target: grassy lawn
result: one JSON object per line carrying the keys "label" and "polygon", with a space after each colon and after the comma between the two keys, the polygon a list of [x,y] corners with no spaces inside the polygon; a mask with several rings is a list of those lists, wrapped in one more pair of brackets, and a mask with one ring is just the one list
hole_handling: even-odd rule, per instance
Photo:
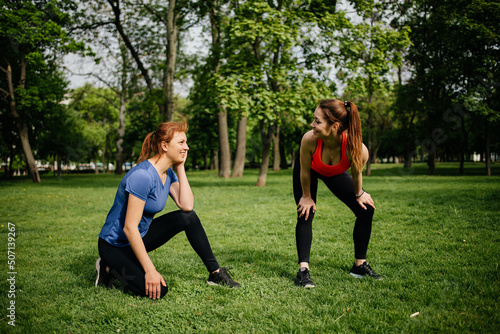
{"label": "grassy lawn", "polygon": [[[364,186],[376,201],[377,209],[367,258],[375,271],[384,276],[385,280],[357,279],[348,275],[353,259],[352,230],[354,217],[320,182],[311,258],[312,278],[317,287],[308,291],[293,284],[297,269],[294,231],[296,218],[291,183],[291,170],[269,173],[267,187],[255,188],[258,171],[246,170],[244,178],[225,180],[218,178],[216,172],[205,171],[188,173],[195,196],[195,208],[206,230],[219,263],[223,266],[231,266],[234,279],[243,285],[237,290],[205,285],[208,274],[182,233],[151,254],[152,260],[169,285],[169,292],[164,299],[155,301],[130,295],[121,291],[94,287],[98,234],[113,200],[120,178],[114,175],[45,177],[39,185],[28,180],[0,181],[0,290],[0,332],[13,333],[275,333],[458,333],[465,332],[494,333],[500,328],[500,175],[500,166],[494,165],[493,177],[482,176],[484,165],[467,164],[466,176],[457,176],[457,164],[439,164],[435,176],[426,176],[426,165],[417,165],[409,172],[400,165],[373,165],[373,176],[365,178]],[[15,227],[15,298],[8,295],[11,290],[8,262],[8,228]],[[9,325],[9,306],[15,301],[15,328]],[[175,205],[169,199],[165,212],[173,210]]]}

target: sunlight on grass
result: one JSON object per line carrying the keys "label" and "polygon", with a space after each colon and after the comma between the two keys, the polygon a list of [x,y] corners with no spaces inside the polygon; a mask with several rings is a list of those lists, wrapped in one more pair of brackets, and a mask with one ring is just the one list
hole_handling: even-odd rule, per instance
{"label": "sunlight on grass", "polygon": [[[8,222],[16,226],[16,327],[9,326],[6,311],[9,301],[5,295],[1,300],[1,331],[11,333],[172,333],[176,332],[245,333],[296,332],[300,333],[445,332],[496,332],[500,323],[499,305],[500,285],[499,263],[500,239],[499,176],[487,177],[476,175],[476,166],[468,166],[467,176],[455,176],[447,166],[434,177],[418,172],[404,176],[395,165],[374,166],[374,176],[365,177],[365,188],[376,201],[377,209],[367,258],[374,269],[385,277],[383,281],[358,280],[348,275],[353,259],[352,229],[354,216],[320,183],[311,260],[312,276],[317,288],[305,291],[292,283],[297,271],[295,241],[295,207],[291,187],[291,170],[269,173],[267,187],[255,187],[258,171],[248,170],[243,178],[222,180],[212,171],[192,172],[188,174],[195,194],[195,208],[206,230],[219,263],[231,269],[233,277],[243,285],[239,291],[205,285],[208,274],[182,233],[151,254],[153,261],[168,283],[170,291],[163,300],[152,301],[119,291],[93,287],[95,277],[94,264],[97,255],[97,237],[113,199],[120,177],[111,175],[46,177],[41,184],[33,184],[26,180],[2,181],[0,196],[2,278],[0,285],[2,291],[9,291],[7,259]],[[174,210],[173,203],[170,199],[164,212]]]}

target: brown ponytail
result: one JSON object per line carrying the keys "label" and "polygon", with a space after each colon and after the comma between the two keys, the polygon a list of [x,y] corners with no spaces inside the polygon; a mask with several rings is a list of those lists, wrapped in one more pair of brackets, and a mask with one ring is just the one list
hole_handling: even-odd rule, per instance
{"label": "brown ponytail", "polygon": [[347,142],[347,149],[349,150],[353,164],[357,170],[361,170],[363,167],[362,154],[362,138],[361,123],[357,106],[351,102],[345,102],[335,99],[328,99],[320,101],[319,108],[323,111],[329,123],[333,125],[336,121],[340,123],[339,130],[339,134],[346,130],[348,131]]}
{"label": "brown ponytail", "polygon": [[347,146],[351,154],[351,158],[353,164],[357,170],[362,170],[363,166],[362,155],[362,136],[361,123],[358,110],[356,105],[351,102],[347,102],[348,108],[348,114],[349,118],[348,123],[348,135]]}
{"label": "brown ponytail", "polygon": [[142,145],[141,152],[138,162],[139,163],[149,158],[153,152],[154,154],[153,156],[161,152],[161,143],[165,141],[167,143],[171,141],[176,132],[182,132],[186,133],[188,130],[188,126],[186,122],[166,122],[162,123],[157,127],[156,131],[149,133],[145,138]]}

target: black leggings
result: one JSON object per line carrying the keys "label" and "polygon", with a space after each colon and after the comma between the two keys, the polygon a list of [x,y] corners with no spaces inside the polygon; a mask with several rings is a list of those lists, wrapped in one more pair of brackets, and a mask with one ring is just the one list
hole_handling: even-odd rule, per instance
{"label": "black leggings", "polygon": [[[147,253],[163,245],[181,231],[185,231],[187,237],[191,245],[203,262],[207,269],[210,273],[216,271],[219,267],[212,250],[205,232],[197,215],[194,211],[186,212],[179,210],[161,216],[153,220],[148,231],[143,238]],[[145,291],[145,271],[135,255],[130,245],[123,247],[115,247],[99,237],[98,247],[100,256],[104,265],[109,266],[113,275],[118,278],[125,288],[140,296],[146,296]],[[161,298],[167,293],[168,288],[161,286]]]}
{"label": "black leggings", "polygon": [[[323,176],[311,169],[311,181],[310,188],[312,199],[316,203],[317,190],[318,186],[318,179],[322,180],[331,192],[345,204],[349,207],[356,217],[353,234],[355,255],[355,259],[366,259],[366,255],[372,227],[372,221],[374,210],[371,206],[366,205],[367,209],[365,211],[357,202],[355,196],[355,191],[352,177],[347,171],[342,174],[331,177],[327,177]],[[299,262],[305,262],[309,263],[309,259],[312,241],[312,222],[315,214],[311,211],[306,222],[305,215],[297,218],[296,233],[296,242]],[[302,196],[302,189],[300,177],[300,160],[298,157],[294,165],[293,178],[293,186],[295,201],[297,206]]]}

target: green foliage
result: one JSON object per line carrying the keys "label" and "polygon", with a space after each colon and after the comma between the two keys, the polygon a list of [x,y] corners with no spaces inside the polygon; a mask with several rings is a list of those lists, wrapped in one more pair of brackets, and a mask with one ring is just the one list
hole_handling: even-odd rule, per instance
{"label": "green foliage", "polygon": [[[190,125],[190,163],[207,167],[218,149],[217,115],[221,109],[228,113],[230,148],[234,151],[238,118],[249,116],[249,161],[261,155],[259,129],[281,130],[280,141],[289,157],[296,149],[302,133],[307,130],[312,112],[320,99],[341,95],[360,106],[366,143],[369,133],[372,153],[380,146],[382,156],[409,155],[429,144],[442,159],[456,159],[460,152],[484,152],[488,130],[491,149],[498,151],[499,101],[499,28],[500,5],[494,0],[399,1],[349,0],[349,12],[340,10],[337,1],[298,0],[176,1],[175,18],[179,31],[176,79],[193,79],[193,84],[185,111],[176,111],[186,116]],[[166,67],[166,30],[168,2],[158,0],[143,2],[97,0],[92,2],[59,0],[39,1],[4,1],[0,2],[0,47],[4,56],[0,63],[4,70],[8,61],[13,68],[16,102],[23,119],[27,121],[30,140],[37,159],[90,159],[102,150],[111,159],[116,139],[116,102],[106,103],[96,97],[79,106],[79,113],[60,104],[66,92],[66,83],[61,72],[61,56],[71,51],[90,55],[102,48],[99,71],[111,86],[126,90],[128,99],[124,153],[127,160],[136,160],[143,136],[163,120],[156,109],[165,102],[163,83]],[[1,161],[12,159],[22,163],[20,145],[7,100],[0,99]],[[151,76],[152,88],[145,88],[137,67],[127,56],[129,52],[119,39],[111,4],[119,5],[121,23],[145,68]],[[186,46],[193,26],[206,32],[219,32],[220,38],[207,53],[197,52],[190,56]],[[28,62],[25,86],[19,85],[22,61]],[[0,86],[4,95],[9,91],[1,71]],[[126,73],[126,89],[119,84],[122,74]],[[203,41],[195,48],[204,49],[208,43]],[[211,31],[211,23],[217,24],[216,30]],[[443,134],[436,140],[435,132]],[[464,114],[463,121],[455,122]]]}
{"label": "green foliage", "polygon": [[124,156],[129,160],[135,162],[139,158],[143,140],[149,132],[156,130],[156,128],[161,121],[159,112],[155,102],[154,98],[147,94],[142,94],[134,97],[128,104],[124,140]]}
{"label": "green foliage", "polygon": [[[483,170],[481,165],[467,164],[466,177],[457,176],[457,164],[439,164],[434,177],[426,176],[426,166],[417,164],[410,171],[399,165],[386,164],[373,167],[373,176],[365,179],[365,187],[375,199],[377,207],[367,261],[385,278],[381,281],[358,280],[348,275],[353,259],[352,231],[354,215],[320,183],[318,194],[318,210],[313,224],[314,236],[311,258],[312,277],[317,287],[311,291],[296,287],[293,282],[297,269],[294,233],[296,216],[291,185],[291,171],[269,172],[267,188],[254,187],[257,170],[247,171],[242,179],[219,179],[216,172],[190,172],[189,177],[195,196],[195,209],[200,217],[219,263],[224,266],[232,266],[232,276],[243,285],[239,290],[207,286],[208,273],[182,233],[152,253],[151,258],[171,289],[164,299],[156,301],[133,296],[122,291],[94,288],[97,236],[112,203],[120,178],[115,175],[47,177],[37,186],[22,180],[1,183],[0,205],[0,243],[6,246],[8,222],[16,225],[16,327],[10,327],[5,318],[0,325],[0,331],[10,333],[88,333],[193,333],[276,333],[287,332],[310,333],[436,332],[459,333],[495,333],[500,321],[498,312],[500,291],[498,265],[499,242],[498,205],[499,170],[497,165],[493,177],[476,176]],[[8,292],[7,261],[3,260],[0,289]],[[5,313],[9,300],[5,295],[0,301],[0,307]],[[1,247],[0,256],[7,260],[7,247]],[[174,205],[170,200],[164,212],[173,211]]]}
{"label": "green foliage", "polygon": [[[472,1],[443,1],[438,4],[431,1],[422,0],[400,7],[401,13],[393,22],[397,27],[407,25],[411,27],[410,37],[412,41],[406,60],[410,62],[412,67],[412,76],[407,89],[413,91],[413,102],[422,129],[432,146],[443,146],[448,153],[452,152],[453,146],[458,146],[456,141],[447,146],[432,136],[439,129],[447,129],[447,138],[458,138],[460,152],[468,152],[473,147],[481,147],[478,151],[483,151],[489,139],[477,133],[477,128],[483,128],[488,122],[497,129],[498,125],[494,121],[500,110],[495,102],[500,78],[496,61],[500,57],[498,20],[492,19],[500,13],[500,7],[497,1],[480,0]],[[459,117],[459,123],[452,122],[452,129],[449,124],[450,113],[454,115],[458,104],[460,110],[452,119]],[[471,144],[467,138],[472,138],[475,143]],[[470,117],[462,117],[464,114]]]}
{"label": "green foliage", "polygon": [[[59,59],[64,53],[83,49],[83,45],[70,38],[65,29],[71,22],[67,10],[74,9],[70,2],[53,0],[40,2],[24,1],[0,1],[0,47],[3,52],[0,61],[1,74],[0,79],[0,91],[5,95],[0,106],[0,112],[2,119],[2,130],[17,129],[14,123],[14,117],[7,116],[16,112],[20,115],[16,122],[26,125],[32,149],[37,153],[37,159],[47,159],[52,154],[64,155],[62,146],[65,138],[69,136],[69,129],[63,126],[71,123],[61,103],[64,98],[67,84],[60,70]],[[15,146],[20,146],[18,141],[9,139],[6,142],[8,151]],[[15,112],[6,102],[13,100],[16,108]],[[8,72],[12,73],[12,77],[9,81]]]}
{"label": "green foliage", "polygon": [[388,10],[384,8],[384,3],[374,0],[352,1],[360,18],[360,22],[350,23],[339,38],[339,54],[337,58],[340,71],[340,78],[345,79],[347,85],[346,89],[354,98],[370,96],[377,92],[384,94],[391,88],[391,70],[401,65],[404,51],[410,44],[409,33],[409,28],[405,26],[395,29],[389,25],[389,19],[393,14]]}
{"label": "green foliage", "polygon": [[[118,125],[117,119],[118,117],[118,103],[116,95],[108,89],[95,88],[90,85],[87,85],[78,89],[74,90],[70,96],[70,102],[69,109],[79,120],[78,131],[81,135],[80,147],[84,148],[84,155],[77,161],[89,161],[100,156],[99,151],[113,151]],[[100,158],[104,161],[107,159]]]}
{"label": "green foliage", "polygon": [[[305,70],[316,64],[320,68],[320,60],[312,50],[316,34],[303,33],[305,29],[314,30],[324,18],[323,10],[329,11],[335,7],[333,2],[322,4],[315,2],[310,3],[308,8],[304,8],[305,4],[299,1],[282,1],[275,2],[253,1],[231,2],[217,8],[219,16],[220,50],[213,46],[210,54],[195,71],[195,83],[191,91],[190,98],[192,102],[191,109],[197,111],[191,114],[204,119],[193,118],[189,121],[204,124],[203,144],[212,143],[210,147],[203,147],[203,153],[218,148],[214,129],[217,125],[216,118],[220,108],[228,113],[230,120],[249,116],[249,132],[257,135],[251,142],[260,141],[258,129],[263,126],[277,128],[286,133],[293,133],[308,126],[307,120],[319,100],[331,94],[328,83]],[[298,135],[282,142],[293,151]],[[233,129],[230,129],[230,137],[235,138]],[[255,155],[251,146],[248,155]],[[214,68],[213,62],[221,62]]]}

